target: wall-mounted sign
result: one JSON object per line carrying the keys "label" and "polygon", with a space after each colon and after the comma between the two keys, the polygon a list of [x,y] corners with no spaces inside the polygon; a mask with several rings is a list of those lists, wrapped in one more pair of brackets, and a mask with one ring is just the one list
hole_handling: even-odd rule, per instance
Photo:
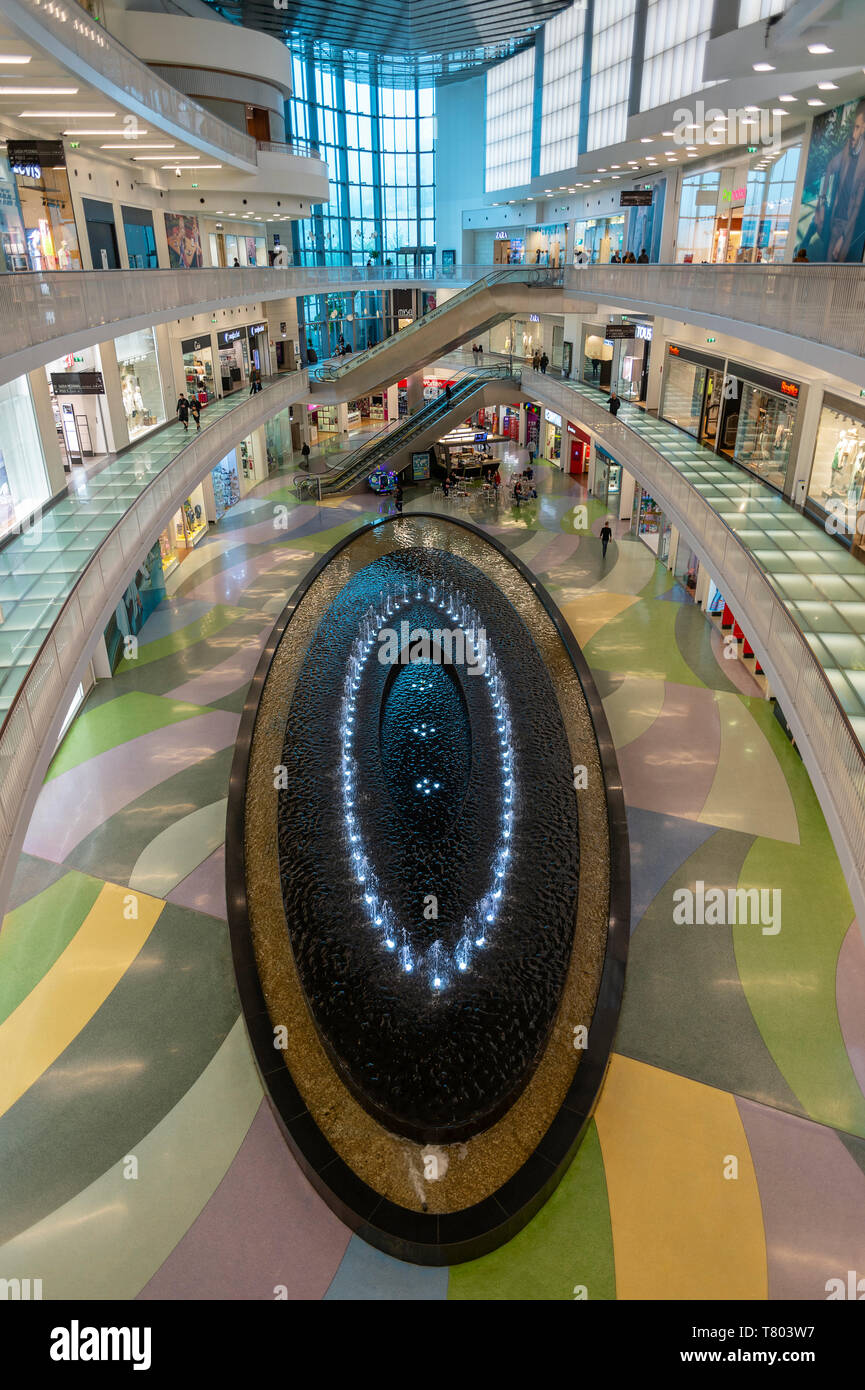
{"label": "wall-mounted sign", "polygon": [[509,233],[505,231],[497,231],[495,234],[495,240],[509,240]]}
{"label": "wall-mounted sign", "polygon": [[540,319],[539,320],[539,315],[535,314],[530,314],[528,322],[539,323]]}
{"label": "wall-mounted sign", "polygon": [[680,356],[680,349],[676,344],[672,344],[668,345],[668,355],[676,356]]}
{"label": "wall-mounted sign", "polygon": [[41,179],[43,168],[65,167],[65,153],[62,141],[29,140],[28,141],[8,140],[7,145],[7,155],[13,174],[36,179]]}
{"label": "wall-mounted sign", "polygon": [[85,371],[81,372],[51,373],[51,387],[54,395],[101,395],[105,393],[102,373],[97,371]]}
{"label": "wall-mounted sign", "polygon": [[183,354],[198,352],[204,349],[210,349],[211,343],[209,336],[204,338],[201,337],[182,340],[181,345],[181,350]]}
{"label": "wall-mounted sign", "polygon": [[644,324],[635,324],[635,334],[637,339],[641,339],[645,341],[651,341],[653,337],[653,326]]}
{"label": "wall-mounted sign", "polygon": [[652,190],[641,189],[637,190],[621,190],[619,207],[644,206],[652,205],[653,195]]}
{"label": "wall-mounted sign", "polygon": [[562,424],[562,417],[558,414],[547,409],[545,409],[544,414],[545,420],[559,429]]}
{"label": "wall-mounted sign", "polygon": [[249,325],[247,330],[249,338],[252,339],[268,331],[266,322],[253,325]]}
{"label": "wall-mounted sign", "polygon": [[243,331],[240,327],[235,329],[222,331],[218,333],[217,337],[219,347],[225,347],[229,346],[234,342],[238,340],[242,335]]}
{"label": "wall-mounted sign", "polygon": [[632,324],[607,324],[605,328],[605,341],[610,341],[628,339],[634,339],[636,335],[636,325]]}

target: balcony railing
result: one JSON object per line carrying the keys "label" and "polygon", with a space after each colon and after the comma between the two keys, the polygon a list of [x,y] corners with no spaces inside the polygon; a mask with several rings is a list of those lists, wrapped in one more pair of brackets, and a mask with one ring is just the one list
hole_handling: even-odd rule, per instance
{"label": "balcony railing", "polygon": [[158,76],[73,0],[4,0],[3,17],[39,44],[41,30],[52,39],[54,53],[62,62],[65,50],[71,55],[70,68],[100,87],[110,84],[133,102],[143,105],[150,112],[226,157],[254,168],[256,163],[256,141],[209,112]]}
{"label": "balcony railing", "polygon": [[[23,677],[0,728],[0,919],[23,836],[65,714],[88,661],[97,635],[102,632],[133,572],[180,504],[202,477],[238,443],[267,419],[305,396],[308,386],[305,372],[298,372],[267,383],[263,391],[236,404],[196,436],[154,476],[140,475],[141,488],[133,502],[112,527],[107,524],[91,554],[82,549],[81,570],[71,575],[61,604]],[[80,523],[89,545],[95,533],[90,509],[82,503]],[[4,566],[14,574],[15,562],[10,550],[4,552]]]}
{"label": "balcony railing", "polygon": [[[524,284],[529,271],[539,290],[561,291],[563,310],[601,301],[628,309],[682,318],[688,311],[742,325],[742,332],[754,324],[790,339],[785,347],[795,362],[806,356],[794,350],[797,339],[819,345],[823,364],[865,387],[865,268],[854,265],[805,265],[787,266],[612,265],[562,269],[540,267],[428,266],[412,269],[396,266],[318,266],[206,268],[198,270],[140,270],[25,272],[0,275],[0,313],[4,325],[0,382],[8,380],[60,354],[59,339],[82,348],[127,331],[137,321],[152,323],[242,303],[289,297],[382,290],[393,285],[465,288],[485,278],[501,298],[509,283]],[[336,373],[337,380],[353,365],[348,360]]]}
{"label": "balcony railing", "polygon": [[770,679],[802,751],[844,865],[849,889],[859,914],[865,911],[865,753],[826,673],[759,561],[725,521],[676,466],[624,422],[613,418],[606,407],[570,384],[524,368],[522,374],[523,391],[587,425],[616,459],[633,472],[686,537],[692,540],[734,613],[747,630],[748,639]]}

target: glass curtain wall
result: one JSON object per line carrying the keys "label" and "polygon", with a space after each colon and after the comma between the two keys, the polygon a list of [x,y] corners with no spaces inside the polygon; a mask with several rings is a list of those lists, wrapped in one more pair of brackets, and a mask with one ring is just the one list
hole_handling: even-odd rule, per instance
{"label": "glass curtain wall", "polygon": [[299,40],[291,46],[294,93],[289,103],[292,136],[318,143],[328,167],[331,190],[330,203],[313,207],[311,218],[293,224],[296,258],[300,264],[396,264],[399,251],[435,250],[434,184],[435,87],[395,85],[375,55],[345,52],[342,64],[326,64],[317,59],[315,42]]}

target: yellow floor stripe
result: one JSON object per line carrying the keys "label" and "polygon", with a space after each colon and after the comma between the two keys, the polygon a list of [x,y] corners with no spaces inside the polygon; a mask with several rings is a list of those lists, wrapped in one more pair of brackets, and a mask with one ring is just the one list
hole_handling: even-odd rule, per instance
{"label": "yellow floor stripe", "polygon": [[[603,1155],[609,1197],[618,1299],[766,1299],[767,1269],[764,1229],[757,1181],[744,1130],[733,1095],[614,1054],[595,1116]],[[724,1177],[732,1155],[738,1161],[738,1178]]]}
{"label": "yellow floor stripe", "polygon": [[[75,936],[45,976],[0,1026],[0,1115],[5,1113],[70,1044],[108,996],[142,948],[165,905],[161,900],[106,883]],[[137,909],[137,918],[127,914]]]}
{"label": "yellow floor stripe", "polygon": [[637,596],[607,591],[593,591],[576,599],[560,602],[559,606],[565,617],[578,643],[583,646],[604,626],[639,601]]}

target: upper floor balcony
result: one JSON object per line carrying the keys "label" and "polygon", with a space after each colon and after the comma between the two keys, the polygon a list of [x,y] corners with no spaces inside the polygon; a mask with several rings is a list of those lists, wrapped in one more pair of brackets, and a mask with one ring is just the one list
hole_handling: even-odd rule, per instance
{"label": "upper floor balcony", "polygon": [[[237,267],[227,269],[59,272],[0,275],[0,308],[5,326],[0,371],[0,381],[9,380],[73,348],[81,348],[149,324],[255,301],[406,286],[439,286],[458,289],[483,279],[502,315],[532,307],[544,312],[575,313],[592,311],[600,303],[619,310],[652,314],[702,325],[786,355],[865,387],[865,270],[857,265],[788,265],[784,266],[648,265],[606,265],[567,269],[524,267],[435,266],[412,269],[391,266]],[[466,320],[463,337],[468,338],[479,326]],[[423,319],[404,332],[423,332]]]}

